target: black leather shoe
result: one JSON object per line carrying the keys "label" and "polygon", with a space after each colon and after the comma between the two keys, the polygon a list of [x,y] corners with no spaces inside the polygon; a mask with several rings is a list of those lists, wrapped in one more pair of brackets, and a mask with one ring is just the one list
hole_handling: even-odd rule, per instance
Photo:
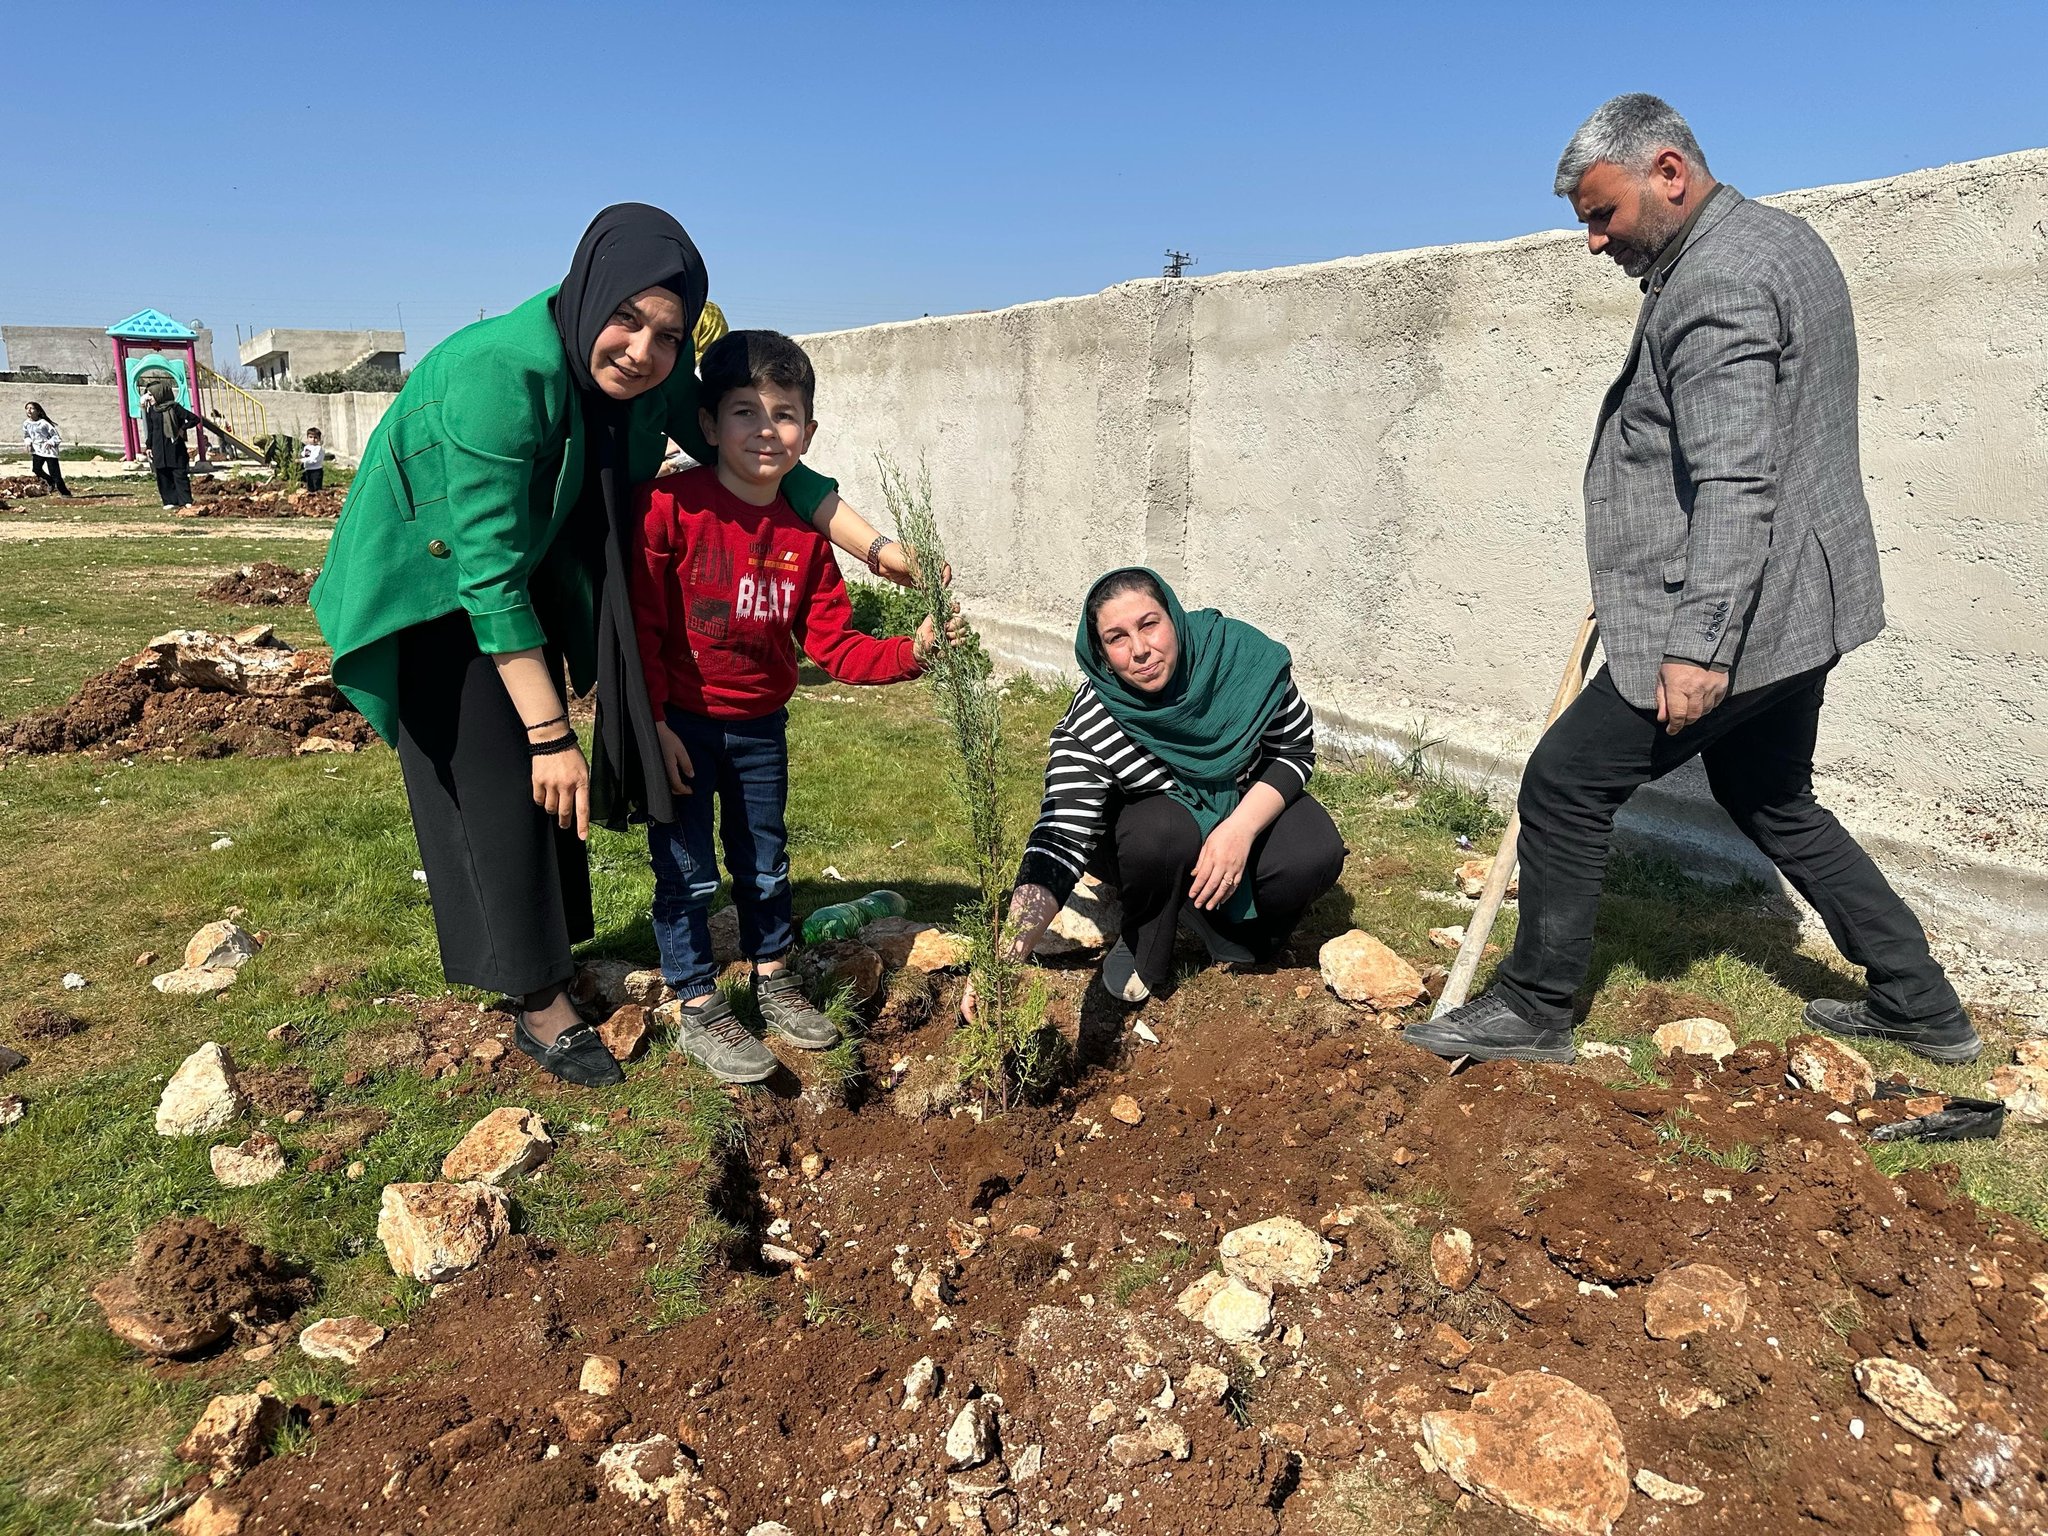
{"label": "black leather shoe", "polygon": [[550,1046],[540,1044],[528,1031],[526,1011],[522,1010],[516,1015],[514,1045],[554,1077],[582,1086],[598,1088],[623,1082],[625,1073],[588,1020],[571,1026]]}
{"label": "black leather shoe", "polygon": [[1404,1041],[1448,1059],[1467,1057],[1486,1061],[1510,1059],[1534,1062],[1569,1064],[1576,1059],[1571,1029],[1543,1028],[1522,1019],[1498,998],[1490,993],[1428,1021],[1408,1026],[1401,1035]]}
{"label": "black leather shoe", "polygon": [[1250,966],[1259,963],[1259,958],[1250,948],[1221,931],[1207,914],[1190,904],[1183,904],[1179,914],[1179,926],[1202,943],[1214,963],[1235,966]]}
{"label": "black leather shoe", "polygon": [[1928,1059],[1943,1064],[1965,1064],[1977,1060],[1983,1044],[1966,1011],[1960,1008],[1931,1019],[1897,1024],[1877,1016],[1867,1002],[1850,1003],[1832,999],[1817,999],[1805,1005],[1804,1020],[1811,1026],[1837,1036],[1862,1039],[1880,1039],[1900,1044]]}

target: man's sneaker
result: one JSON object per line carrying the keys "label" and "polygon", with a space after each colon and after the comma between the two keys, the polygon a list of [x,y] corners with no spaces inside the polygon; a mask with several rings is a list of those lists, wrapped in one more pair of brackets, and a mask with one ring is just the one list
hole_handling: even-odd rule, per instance
{"label": "man's sneaker", "polygon": [[1508,1059],[1569,1064],[1575,1060],[1573,1037],[1569,1028],[1544,1028],[1524,1020],[1491,993],[1428,1021],[1408,1026],[1402,1033],[1404,1041],[1448,1059],[1467,1057],[1487,1061]]}
{"label": "man's sneaker", "polygon": [[1940,1064],[1964,1064],[1977,1060],[1983,1044],[1966,1011],[1960,1008],[1931,1019],[1907,1023],[1892,1023],[1877,1016],[1867,1002],[1850,1003],[1832,999],[1817,999],[1805,1005],[1804,1020],[1811,1026],[1837,1036],[1891,1041]]}
{"label": "man's sneaker", "polygon": [[1202,943],[1213,963],[1234,966],[1251,966],[1259,963],[1259,957],[1247,946],[1221,931],[1209,915],[1189,903],[1183,903],[1179,915],[1179,926]]}
{"label": "man's sneaker", "polygon": [[1150,989],[1138,975],[1134,956],[1126,943],[1120,937],[1104,958],[1102,973],[1103,984],[1111,996],[1128,1003],[1142,1003],[1150,998]]}
{"label": "man's sneaker", "polygon": [[753,997],[765,1023],[793,1044],[807,1050],[824,1050],[838,1044],[841,1038],[838,1028],[808,1001],[795,974],[785,970],[764,976],[756,972],[753,978]]}
{"label": "man's sneaker", "polygon": [[779,1064],[765,1045],[734,1015],[723,993],[715,993],[698,1004],[680,1006],[676,1044],[687,1056],[723,1082],[741,1084],[760,1083],[775,1073]]}

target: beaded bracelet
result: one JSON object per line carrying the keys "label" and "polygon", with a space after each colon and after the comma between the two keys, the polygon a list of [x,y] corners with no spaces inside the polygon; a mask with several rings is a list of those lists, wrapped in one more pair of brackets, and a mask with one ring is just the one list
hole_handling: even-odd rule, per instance
{"label": "beaded bracelet", "polygon": [[553,755],[573,750],[580,750],[580,744],[574,732],[540,743],[528,743],[528,750],[530,757]]}
{"label": "beaded bracelet", "polygon": [[529,733],[560,723],[567,723],[569,717],[566,712],[549,719],[527,725],[523,728]]}

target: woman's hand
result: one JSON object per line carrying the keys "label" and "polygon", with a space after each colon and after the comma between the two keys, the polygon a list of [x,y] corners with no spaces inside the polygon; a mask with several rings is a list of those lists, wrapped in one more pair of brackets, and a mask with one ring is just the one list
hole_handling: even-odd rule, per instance
{"label": "woman's hand", "polygon": [[662,761],[672,793],[689,795],[693,791],[688,781],[694,777],[693,763],[682,741],[665,722],[658,721],[655,728]]}
{"label": "woman's hand", "polygon": [[[909,549],[899,541],[891,540],[877,555],[876,562],[880,575],[898,586],[909,587],[917,584],[919,573],[916,563]],[[941,584],[949,586],[952,579],[952,568],[947,564],[941,572]]]}
{"label": "woman's hand", "polygon": [[565,830],[573,828],[580,838],[587,841],[589,828],[590,768],[579,747],[538,756],[531,759],[533,801]]}
{"label": "woman's hand", "polygon": [[[936,631],[931,618],[927,616],[920,624],[913,638],[914,654],[921,665],[927,660],[936,641]],[[951,614],[947,621],[945,633],[948,644],[956,648],[966,642],[969,632],[966,622],[960,613],[959,604],[951,605]]]}
{"label": "woman's hand", "polygon": [[[1061,906],[1059,899],[1047,888],[1033,883],[1016,887],[1011,900],[1004,944],[1008,957],[1015,962],[1027,959]],[[963,990],[960,1005],[960,1016],[963,1023],[972,1025],[979,999],[971,979]]]}
{"label": "woman's hand", "polygon": [[1255,834],[1232,816],[1218,824],[1206,838],[1192,874],[1190,899],[1199,910],[1214,910],[1230,900],[1241,884]]}

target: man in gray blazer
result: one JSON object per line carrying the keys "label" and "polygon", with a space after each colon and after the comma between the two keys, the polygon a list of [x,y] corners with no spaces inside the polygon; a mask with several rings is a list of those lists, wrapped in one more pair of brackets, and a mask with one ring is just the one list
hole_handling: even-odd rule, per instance
{"label": "man in gray blazer", "polygon": [[1974,1060],[1981,1043],[1912,914],[1868,856],[1812,794],[1812,761],[1827,675],[1841,655],[1875,637],[1884,625],[1878,554],[1859,469],[1857,350],[1848,291],[1831,251],[1808,224],[1715,182],[1688,124],[1658,97],[1630,93],[1603,104],[1566,146],[1554,186],[1588,228],[1588,247],[1639,280],[1645,294],[1628,356],[1602,402],[1585,479],[1586,545],[1606,665],[1537,745],[1520,786],[1520,918],[1515,945],[1487,995],[1405,1032],[1407,1040],[1446,1056],[1572,1061],[1572,1002],[1589,969],[1595,918],[1616,812],[1638,787],[1699,755],[1717,801],[1821,916],[1838,950],[1867,971],[1868,1002],[1812,1001],[1806,1021],[1838,1035],[1895,1040],[1941,1063]]}

